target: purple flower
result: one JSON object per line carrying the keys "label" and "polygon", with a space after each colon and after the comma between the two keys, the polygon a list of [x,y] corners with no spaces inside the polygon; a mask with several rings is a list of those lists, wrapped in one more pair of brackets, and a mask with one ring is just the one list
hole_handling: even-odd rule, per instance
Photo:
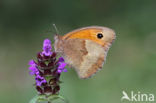
{"label": "purple flower", "polygon": [[30,60],[29,63],[30,66],[35,66],[36,64],[34,60]]}
{"label": "purple flower", "polygon": [[36,64],[34,60],[30,60],[29,62],[30,68],[29,66],[30,74],[31,75],[35,75],[38,71],[37,67],[36,69]]}
{"label": "purple flower", "polygon": [[41,86],[43,84],[41,83],[46,83],[46,82],[45,78],[40,76],[41,75],[37,75],[35,79],[36,80],[36,84],[37,86]]}
{"label": "purple flower", "polygon": [[64,62],[64,58],[62,57],[60,57],[59,60],[59,62]]}
{"label": "purple flower", "polygon": [[38,73],[38,69],[36,67],[32,66],[30,68],[29,66],[30,74],[30,75],[34,75]]}
{"label": "purple flower", "polygon": [[30,68],[29,66],[30,74],[30,75],[34,75],[35,77],[36,84],[36,88],[40,95],[41,94],[48,94],[46,93],[56,94],[58,93],[60,89],[59,82],[60,76],[62,72],[67,72],[67,69],[65,69],[66,63],[64,61],[63,57],[59,57],[57,60],[57,55],[54,51],[53,53],[52,50],[51,41],[49,39],[45,39],[43,43],[43,51],[38,53],[36,63],[34,60],[30,60],[29,62]]}
{"label": "purple flower", "polygon": [[52,54],[51,49],[52,51],[51,42],[49,39],[45,39],[43,45],[43,50],[42,54],[44,54],[46,56],[50,56]]}
{"label": "purple flower", "polygon": [[65,72],[67,72],[67,69],[65,69],[66,63],[64,62],[64,58],[62,57],[60,57],[58,61],[59,67],[58,65],[58,69],[57,67],[58,71],[57,69],[58,73]]}
{"label": "purple flower", "polygon": [[59,62],[59,67],[58,65],[57,72],[59,73],[63,72],[67,72],[67,69],[65,69],[66,63],[62,62]]}

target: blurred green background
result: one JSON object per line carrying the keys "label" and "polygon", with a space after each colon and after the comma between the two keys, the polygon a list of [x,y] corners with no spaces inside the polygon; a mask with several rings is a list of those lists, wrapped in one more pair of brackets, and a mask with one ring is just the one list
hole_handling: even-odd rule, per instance
{"label": "blurred green background", "polygon": [[[52,24],[55,23],[61,35],[77,28],[92,25],[106,26],[115,30],[117,37],[107,56],[107,60],[102,70],[90,79],[84,80],[80,80],[73,69],[68,69],[68,73],[63,73],[60,79],[64,82],[61,86],[60,94],[64,96],[72,103],[131,103],[126,101],[121,102],[122,92],[124,90],[129,94],[131,91],[145,93],[151,93],[156,96],[156,0],[76,0],[13,0],[1,0],[0,3],[0,103],[28,103],[31,98],[36,95],[36,91],[32,84],[34,83],[34,78],[28,75],[28,61],[35,58],[37,52],[42,50],[42,43],[45,38],[49,38],[53,41],[53,35],[55,34],[55,30]],[[145,103],[144,101],[139,103]]]}

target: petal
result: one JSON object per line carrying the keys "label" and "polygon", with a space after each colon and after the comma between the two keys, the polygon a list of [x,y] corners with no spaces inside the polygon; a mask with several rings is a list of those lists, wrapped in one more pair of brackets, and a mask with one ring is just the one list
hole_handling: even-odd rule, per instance
{"label": "petal", "polygon": [[59,60],[59,62],[64,62],[64,58],[62,57],[60,57]]}
{"label": "petal", "polygon": [[39,75],[36,75],[36,78],[41,79],[42,79],[44,78]]}
{"label": "petal", "polygon": [[51,41],[49,39],[45,39],[43,43],[43,51],[47,52],[51,51],[52,47],[51,46]]}
{"label": "petal", "polygon": [[51,41],[49,39],[45,39],[43,43],[43,45],[47,44],[51,44]]}
{"label": "petal", "polygon": [[49,56],[53,53],[50,51],[46,52],[44,51],[41,53],[44,54],[45,56]]}
{"label": "petal", "polygon": [[30,67],[31,66],[37,65],[36,64],[34,60],[30,60],[29,63]]}
{"label": "petal", "polygon": [[66,65],[66,63],[60,63],[59,67],[57,68],[64,68]]}
{"label": "petal", "polygon": [[39,71],[38,71],[34,74],[39,75]]}
{"label": "petal", "polygon": [[47,40],[45,40],[43,44],[43,50],[42,54],[44,54],[46,56],[50,56],[52,54],[51,49],[52,51],[51,42]]}
{"label": "petal", "polygon": [[36,72],[31,72],[33,71],[29,72],[30,75],[34,75],[35,73]]}
{"label": "petal", "polygon": [[63,72],[67,72],[67,69],[64,69]]}
{"label": "petal", "polygon": [[36,81],[36,85],[39,86],[41,86],[41,82],[40,81]]}
{"label": "petal", "polygon": [[42,83],[46,83],[46,82],[45,78],[42,82]]}
{"label": "petal", "polygon": [[37,71],[37,68],[33,66],[29,67],[29,70],[34,71],[34,72]]}
{"label": "petal", "polygon": [[57,72],[60,73],[63,71],[58,69]]}

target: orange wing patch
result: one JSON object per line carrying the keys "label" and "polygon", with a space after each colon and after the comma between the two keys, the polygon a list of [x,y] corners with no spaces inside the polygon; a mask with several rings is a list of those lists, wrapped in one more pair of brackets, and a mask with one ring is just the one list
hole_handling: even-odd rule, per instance
{"label": "orange wing patch", "polygon": [[66,39],[72,39],[76,38],[81,39],[86,39],[91,40],[101,45],[104,45],[104,42],[103,42],[98,39],[97,38],[97,33],[101,33],[102,31],[102,29],[100,28],[96,29],[98,28],[83,28],[85,29],[81,29],[75,30],[69,33],[66,34],[68,35],[63,36],[64,41]]}

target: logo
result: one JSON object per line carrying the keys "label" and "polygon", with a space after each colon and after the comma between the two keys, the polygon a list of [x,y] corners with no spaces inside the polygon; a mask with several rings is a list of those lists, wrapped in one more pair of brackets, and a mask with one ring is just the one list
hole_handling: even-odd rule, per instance
{"label": "logo", "polygon": [[122,95],[121,101],[127,100],[128,101],[146,101],[150,102],[155,101],[154,98],[154,94],[149,94],[138,92],[136,93],[133,91],[130,92],[130,95],[129,95],[124,91],[122,91],[123,97]]}

